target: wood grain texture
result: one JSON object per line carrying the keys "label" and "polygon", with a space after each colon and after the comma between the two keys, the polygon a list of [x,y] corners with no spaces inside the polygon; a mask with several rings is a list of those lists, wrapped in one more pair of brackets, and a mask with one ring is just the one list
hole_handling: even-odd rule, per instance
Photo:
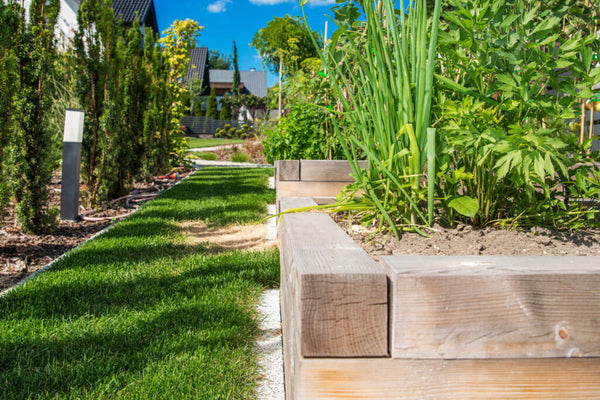
{"label": "wood grain texture", "polygon": [[[355,180],[349,175],[352,171],[349,162],[346,160],[300,160],[300,181],[327,181],[352,182]],[[367,168],[367,164],[364,160],[360,162],[362,168]]]}
{"label": "wood grain texture", "polygon": [[331,197],[336,197],[341,192],[342,188],[348,184],[348,182],[315,182],[293,181],[279,181],[277,185],[277,198],[279,199],[286,197],[310,197],[317,196],[322,197],[326,196]]}
{"label": "wood grain texture", "polygon": [[[284,214],[279,229],[282,269],[281,285],[282,295],[286,300],[282,314],[283,319],[292,322],[287,332],[296,329],[301,355],[308,357],[359,357],[388,355],[387,310],[387,278],[382,268],[378,265],[332,221],[327,213],[312,213]],[[310,199],[282,198],[281,203],[282,210],[314,204]]]}
{"label": "wood grain texture", "polygon": [[454,360],[421,360],[367,359],[299,359],[297,372],[292,381],[293,400],[357,399],[372,400],[394,399],[399,400],[500,400],[569,400],[574,399],[585,400],[600,399],[600,358],[578,359]]}
{"label": "wood grain texture", "polygon": [[440,359],[582,357],[600,357],[600,258],[594,257],[445,256],[386,256],[381,261],[390,279],[390,314],[391,356],[397,358]]}
{"label": "wood grain texture", "polygon": [[300,181],[300,164],[299,160],[279,160],[275,162],[276,176],[276,180],[283,181]]}

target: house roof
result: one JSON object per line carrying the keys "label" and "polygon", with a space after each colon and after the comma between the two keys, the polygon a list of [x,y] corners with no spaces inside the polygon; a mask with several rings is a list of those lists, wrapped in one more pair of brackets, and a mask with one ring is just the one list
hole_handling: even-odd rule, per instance
{"label": "house roof", "polygon": [[158,32],[158,27],[155,9],[153,0],[113,0],[113,8],[115,17],[122,17],[124,24],[130,24],[135,20],[137,14],[137,20],[149,27],[153,28],[157,34]]}
{"label": "house roof", "polygon": [[206,86],[207,82],[208,76],[205,75],[206,70],[208,61],[208,49],[205,47],[198,48],[190,49],[190,61],[186,72],[185,81],[189,84],[195,76],[196,77],[203,81]]}
{"label": "house roof", "polygon": [[[267,96],[267,86],[266,71],[240,71],[240,81],[249,93],[253,94],[259,97],[263,97]],[[210,69],[209,72],[211,85],[218,83],[227,83],[231,85],[233,82],[233,70],[220,70]]]}

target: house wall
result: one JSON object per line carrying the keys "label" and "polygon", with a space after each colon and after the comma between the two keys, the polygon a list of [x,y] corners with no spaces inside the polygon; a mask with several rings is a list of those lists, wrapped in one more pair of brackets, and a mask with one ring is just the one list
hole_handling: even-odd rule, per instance
{"label": "house wall", "polygon": [[[58,47],[62,49],[69,47],[78,28],[77,19],[77,13],[81,4],[81,0],[60,0],[60,11],[57,19],[57,23],[55,31],[55,35],[58,40]],[[26,20],[29,20],[29,10],[32,0],[24,0],[23,4],[25,9]]]}

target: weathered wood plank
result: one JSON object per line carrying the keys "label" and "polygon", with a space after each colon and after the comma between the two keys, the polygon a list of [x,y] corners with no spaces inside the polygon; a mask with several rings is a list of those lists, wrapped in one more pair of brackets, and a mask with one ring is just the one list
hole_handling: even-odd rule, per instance
{"label": "weathered wood plank", "polygon": [[301,197],[324,196],[335,197],[341,192],[342,188],[348,184],[348,182],[315,182],[293,181],[279,181],[277,189],[277,198],[280,199],[286,197]]}
{"label": "weathered wood plank", "polygon": [[[387,278],[382,268],[378,265],[332,221],[328,214],[311,212],[284,215],[279,230],[282,266],[281,289],[286,300],[282,316],[296,325],[287,329],[297,329],[301,355],[308,357],[359,357],[388,355],[387,310]],[[311,204],[312,200],[282,198],[281,203],[282,210]]]}
{"label": "weathered wood plank", "polygon": [[[352,182],[355,180],[349,175],[352,171],[349,162],[346,160],[300,160],[300,180],[305,181],[327,181]],[[367,168],[367,161],[360,161],[362,168]]]}
{"label": "weathered wood plank", "polygon": [[600,399],[600,358],[574,359],[436,360],[365,359],[299,359],[297,375],[293,377],[293,400],[353,399],[374,400],[392,399],[401,400],[489,400],[493,399],[512,400],[561,400],[576,399],[583,400]]}
{"label": "weathered wood plank", "polygon": [[390,279],[390,314],[391,356],[397,358],[438,359],[548,357],[600,357],[600,257],[539,257],[449,256],[445,257],[427,256],[388,256],[381,259]]}
{"label": "weathered wood plank", "polygon": [[300,164],[299,160],[279,160],[275,162],[276,175],[276,179],[280,181],[300,181]]}

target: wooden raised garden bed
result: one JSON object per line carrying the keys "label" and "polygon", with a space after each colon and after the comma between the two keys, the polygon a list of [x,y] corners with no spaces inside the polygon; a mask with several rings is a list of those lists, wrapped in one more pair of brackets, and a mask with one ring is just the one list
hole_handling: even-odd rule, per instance
{"label": "wooden raised garden bed", "polygon": [[[281,289],[286,395],[289,399],[600,399],[600,257],[514,256],[385,256],[378,264],[325,213],[307,212],[284,215],[279,230],[281,249]],[[316,204],[312,198],[332,196],[317,189],[328,186],[325,179],[317,182],[312,193],[301,175],[307,161],[276,163],[276,178],[280,210]],[[318,164],[323,162],[321,178],[347,176],[350,170],[346,162],[310,161],[308,171],[319,170]],[[302,187],[301,197],[287,197],[291,192],[286,183],[293,163],[299,167],[295,188]]]}

